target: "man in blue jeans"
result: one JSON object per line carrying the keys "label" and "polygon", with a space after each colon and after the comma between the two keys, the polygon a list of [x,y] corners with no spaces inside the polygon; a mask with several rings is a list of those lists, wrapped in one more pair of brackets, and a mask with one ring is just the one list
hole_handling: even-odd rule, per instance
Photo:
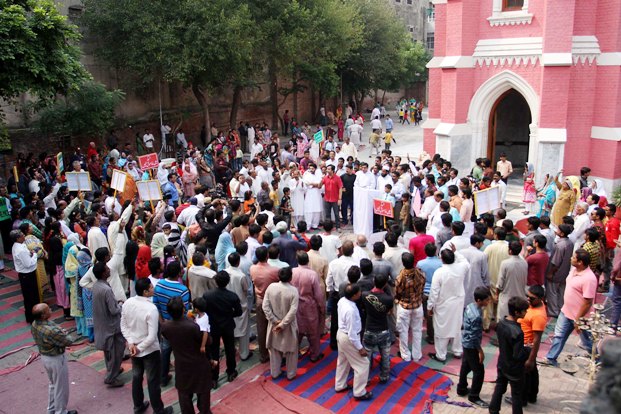
{"label": "man in blue jeans", "polygon": [[580,335],[581,343],[581,347],[590,352],[592,345],[592,337],[588,332],[580,330],[577,324],[580,318],[587,316],[591,308],[597,289],[598,283],[598,279],[589,267],[590,261],[590,255],[585,249],[578,249],[571,258],[571,262],[572,268],[566,280],[566,286],[564,294],[564,303],[559,314],[555,329],[553,343],[545,359],[539,362],[546,365],[558,365],[557,360],[568,338],[575,329]]}

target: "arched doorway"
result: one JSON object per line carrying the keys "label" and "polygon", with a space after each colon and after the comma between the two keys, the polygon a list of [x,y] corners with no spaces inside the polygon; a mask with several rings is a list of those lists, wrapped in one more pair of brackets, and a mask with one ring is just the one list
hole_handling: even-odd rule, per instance
{"label": "arched doorway", "polygon": [[487,146],[487,157],[492,161],[492,166],[497,162],[501,153],[506,153],[509,160],[516,166],[521,167],[529,158],[530,126],[532,121],[531,114],[531,110],[524,96],[512,88],[502,94],[496,101],[492,107],[489,117],[489,122]]}

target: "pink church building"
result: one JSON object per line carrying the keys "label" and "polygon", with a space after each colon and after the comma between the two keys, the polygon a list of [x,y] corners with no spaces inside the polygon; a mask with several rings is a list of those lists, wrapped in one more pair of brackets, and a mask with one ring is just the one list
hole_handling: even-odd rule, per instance
{"label": "pink church building", "polygon": [[435,56],[429,63],[429,118],[424,124],[424,150],[431,154],[438,153],[450,160],[461,172],[469,171],[478,157],[489,157],[494,167],[501,151],[506,153],[515,166],[523,166],[525,162],[533,162],[538,184],[546,173],[555,174],[562,168],[566,175],[578,175],[581,167],[586,166],[592,168],[592,177],[601,178],[609,192],[621,182],[621,116],[621,0],[431,0],[435,7]]}

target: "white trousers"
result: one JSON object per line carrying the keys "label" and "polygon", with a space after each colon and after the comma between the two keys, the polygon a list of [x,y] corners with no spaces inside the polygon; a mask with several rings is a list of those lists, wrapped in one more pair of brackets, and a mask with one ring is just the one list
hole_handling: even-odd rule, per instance
{"label": "white trousers", "polygon": [[349,373],[351,367],[354,371],[353,396],[358,397],[366,395],[366,386],[369,375],[369,362],[368,358],[361,356],[358,350],[354,347],[346,333],[339,330],[337,334],[338,353],[335,382],[335,390],[339,391],[347,388],[347,380]]}
{"label": "white trousers", "polygon": [[449,342],[452,342],[452,351],[453,355],[457,357],[461,357],[463,353],[461,334],[460,334],[453,338],[440,338],[437,336],[434,337],[435,349],[437,358],[441,360],[445,360],[446,358],[448,347]]}
{"label": "white trousers", "polygon": [[287,377],[289,379],[295,378],[297,371],[298,356],[298,352],[290,352],[284,353],[277,350],[273,348],[269,348],[270,366],[270,370],[272,378],[277,378],[282,372],[281,366],[282,362],[282,358],[284,357],[286,361]]}
{"label": "white trousers", "polygon": [[404,361],[408,361],[412,360],[417,361],[422,358],[422,352],[421,348],[422,342],[422,330],[424,314],[422,305],[415,309],[405,309],[397,304],[397,320],[396,324],[399,335],[399,345],[401,357]]}
{"label": "white trousers", "polygon": [[318,227],[321,219],[321,211],[317,212],[305,212],[304,215],[305,220],[307,223],[307,228],[310,230]]}
{"label": "white trousers", "polygon": [[239,348],[240,358],[243,359],[247,359],[249,355],[249,349],[250,325],[248,322],[248,328],[243,336],[238,337],[234,338],[237,339],[239,343]]}

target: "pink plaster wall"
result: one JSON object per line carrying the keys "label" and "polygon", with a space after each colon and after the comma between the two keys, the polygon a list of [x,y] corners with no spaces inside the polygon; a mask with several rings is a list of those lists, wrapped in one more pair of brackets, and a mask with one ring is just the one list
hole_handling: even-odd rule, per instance
{"label": "pink plaster wall", "polygon": [[[507,69],[514,72],[526,80],[540,97],[540,118],[534,121],[542,128],[567,128],[564,165],[566,173],[576,174],[581,166],[591,166],[594,175],[606,178],[621,178],[621,163],[616,161],[621,154],[621,143],[590,138],[592,126],[621,127],[621,67],[583,63],[560,67],[543,67],[539,62],[534,65],[477,66],[473,68],[445,69],[430,69],[429,92],[429,117],[448,123],[465,123],[472,97],[480,86],[491,77]],[[492,13],[492,0],[456,0],[436,5],[436,43],[435,56],[471,56],[478,39],[522,37],[542,37],[544,53],[567,53],[571,51],[572,36],[597,35],[602,52],[621,52],[621,0],[595,0],[587,2],[560,0],[530,0],[529,10],[534,16],[531,24],[524,25],[491,27],[487,19]],[[424,134],[424,149],[431,154],[435,151],[435,136],[432,129],[425,129]]]}

